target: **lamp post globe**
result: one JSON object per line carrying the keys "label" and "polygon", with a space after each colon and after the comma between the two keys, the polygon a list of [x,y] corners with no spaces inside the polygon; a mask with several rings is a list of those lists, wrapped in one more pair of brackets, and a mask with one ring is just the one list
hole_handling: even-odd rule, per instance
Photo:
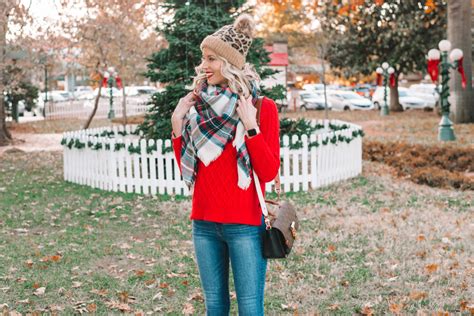
{"label": "lamp post globe", "polygon": [[451,42],[447,40],[441,40],[438,45],[439,49],[443,52],[449,52],[447,51],[451,50]]}
{"label": "lamp post globe", "polygon": [[436,49],[432,49],[428,52],[428,56],[429,60],[439,60],[440,58],[440,51]]}
{"label": "lamp post globe", "polygon": [[462,58],[463,58],[463,54],[462,50],[456,48],[452,50],[450,54],[450,58],[453,62],[457,62],[458,61]]}

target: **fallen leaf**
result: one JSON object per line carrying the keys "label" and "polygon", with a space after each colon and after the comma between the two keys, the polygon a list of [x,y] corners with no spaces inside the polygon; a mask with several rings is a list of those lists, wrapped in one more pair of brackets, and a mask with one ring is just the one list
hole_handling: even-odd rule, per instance
{"label": "fallen leaf", "polygon": [[46,288],[44,287],[40,287],[36,289],[33,294],[36,296],[41,296],[45,294],[45,292]]}
{"label": "fallen leaf", "polygon": [[27,260],[25,261],[25,265],[30,268],[32,267],[34,263],[33,262],[30,258],[29,260]]}
{"label": "fallen leaf", "polygon": [[397,315],[399,315],[401,312],[403,306],[401,304],[397,304],[393,303],[389,305],[389,310],[393,313]]}
{"label": "fallen leaf", "polygon": [[78,288],[82,286],[82,282],[80,282],[74,281],[72,285],[73,288]]}
{"label": "fallen leaf", "polygon": [[426,240],[426,238],[424,234],[419,234],[417,238],[417,241],[422,241]]}
{"label": "fallen leaf", "polygon": [[432,273],[436,272],[439,266],[438,264],[434,263],[430,264],[427,264],[425,267],[425,268],[428,273]]}
{"label": "fallen leaf", "polygon": [[361,311],[361,314],[369,316],[372,316],[373,315],[372,304],[370,303],[368,303],[364,305]]}
{"label": "fallen leaf", "polygon": [[145,271],[143,270],[136,270],[135,273],[135,275],[141,277],[139,276],[143,276],[145,275]]}
{"label": "fallen leaf", "polygon": [[428,296],[426,292],[416,291],[414,291],[410,293],[410,299],[415,300],[420,300],[426,298]]}
{"label": "fallen leaf", "polygon": [[59,255],[54,255],[50,257],[51,261],[56,262],[60,261],[62,257]]}
{"label": "fallen leaf", "polygon": [[153,296],[152,300],[160,300],[162,298],[162,294],[163,293],[159,292],[154,296]]}
{"label": "fallen leaf", "polygon": [[334,252],[336,250],[336,246],[332,244],[331,243],[328,247],[328,251],[330,252]]}
{"label": "fallen leaf", "polygon": [[117,309],[123,312],[131,312],[131,310],[130,306],[126,303],[122,303],[114,301],[105,302],[105,304],[111,309]]}
{"label": "fallen leaf", "polygon": [[333,304],[329,306],[328,309],[333,311],[338,310],[340,309],[340,305],[338,304]]}
{"label": "fallen leaf", "polygon": [[88,312],[93,313],[97,310],[97,305],[95,303],[91,303],[89,304],[88,304],[86,308],[87,308]]}
{"label": "fallen leaf", "polygon": [[193,300],[197,301],[204,302],[204,298],[201,292],[195,292],[197,293],[193,293],[187,300],[189,301]]}
{"label": "fallen leaf", "polygon": [[109,291],[105,289],[97,290],[99,289],[94,289],[89,292],[95,294],[96,294],[102,297],[103,297],[107,296],[108,292]]}
{"label": "fallen leaf", "polygon": [[190,315],[194,314],[194,307],[193,305],[189,303],[185,303],[184,308],[183,306],[182,314],[186,315]]}

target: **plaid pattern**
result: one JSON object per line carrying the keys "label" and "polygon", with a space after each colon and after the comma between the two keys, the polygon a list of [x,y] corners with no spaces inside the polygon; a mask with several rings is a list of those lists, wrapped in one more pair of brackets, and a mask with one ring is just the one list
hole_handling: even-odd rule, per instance
{"label": "plaid pattern", "polygon": [[[233,145],[237,151],[238,186],[243,189],[249,188],[251,180],[251,166],[249,157],[244,138],[245,134],[245,129],[236,111],[238,94],[232,93],[228,87],[224,88],[205,84],[202,88],[195,105],[191,109],[184,122],[182,134],[183,139],[181,151],[181,169],[183,178],[185,182],[191,190],[195,180],[198,169],[197,157],[207,166],[213,161],[219,157],[228,141],[233,141]],[[252,84],[252,100],[255,105],[258,96],[256,84]]]}

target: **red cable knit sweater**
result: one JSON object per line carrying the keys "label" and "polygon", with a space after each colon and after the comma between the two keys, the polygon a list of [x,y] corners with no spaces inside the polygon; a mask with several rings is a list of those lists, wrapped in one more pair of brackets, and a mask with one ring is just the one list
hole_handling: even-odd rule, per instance
{"label": "red cable knit sweater", "polygon": [[[192,210],[190,218],[194,220],[202,220],[220,223],[226,223],[256,225],[260,225],[262,214],[252,176],[252,181],[249,187],[245,191],[238,187],[237,159],[236,150],[229,141],[220,156],[206,167],[202,162],[198,160],[198,168],[192,201]],[[264,194],[265,183],[274,179],[279,169],[280,165],[279,121],[277,108],[273,100],[264,97],[260,114],[260,133],[253,137],[249,138],[245,135],[245,141],[252,165],[259,179]],[[182,136],[172,138],[174,152],[179,166],[182,143]]]}

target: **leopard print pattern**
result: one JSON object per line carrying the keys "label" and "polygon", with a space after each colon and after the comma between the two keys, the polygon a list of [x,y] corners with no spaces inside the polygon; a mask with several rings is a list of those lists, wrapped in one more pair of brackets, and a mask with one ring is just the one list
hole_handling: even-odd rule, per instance
{"label": "leopard print pattern", "polygon": [[244,34],[235,31],[232,25],[226,25],[212,35],[218,37],[222,40],[229,44],[234,48],[240,53],[245,56],[246,56],[252,42],[252,39]]}

